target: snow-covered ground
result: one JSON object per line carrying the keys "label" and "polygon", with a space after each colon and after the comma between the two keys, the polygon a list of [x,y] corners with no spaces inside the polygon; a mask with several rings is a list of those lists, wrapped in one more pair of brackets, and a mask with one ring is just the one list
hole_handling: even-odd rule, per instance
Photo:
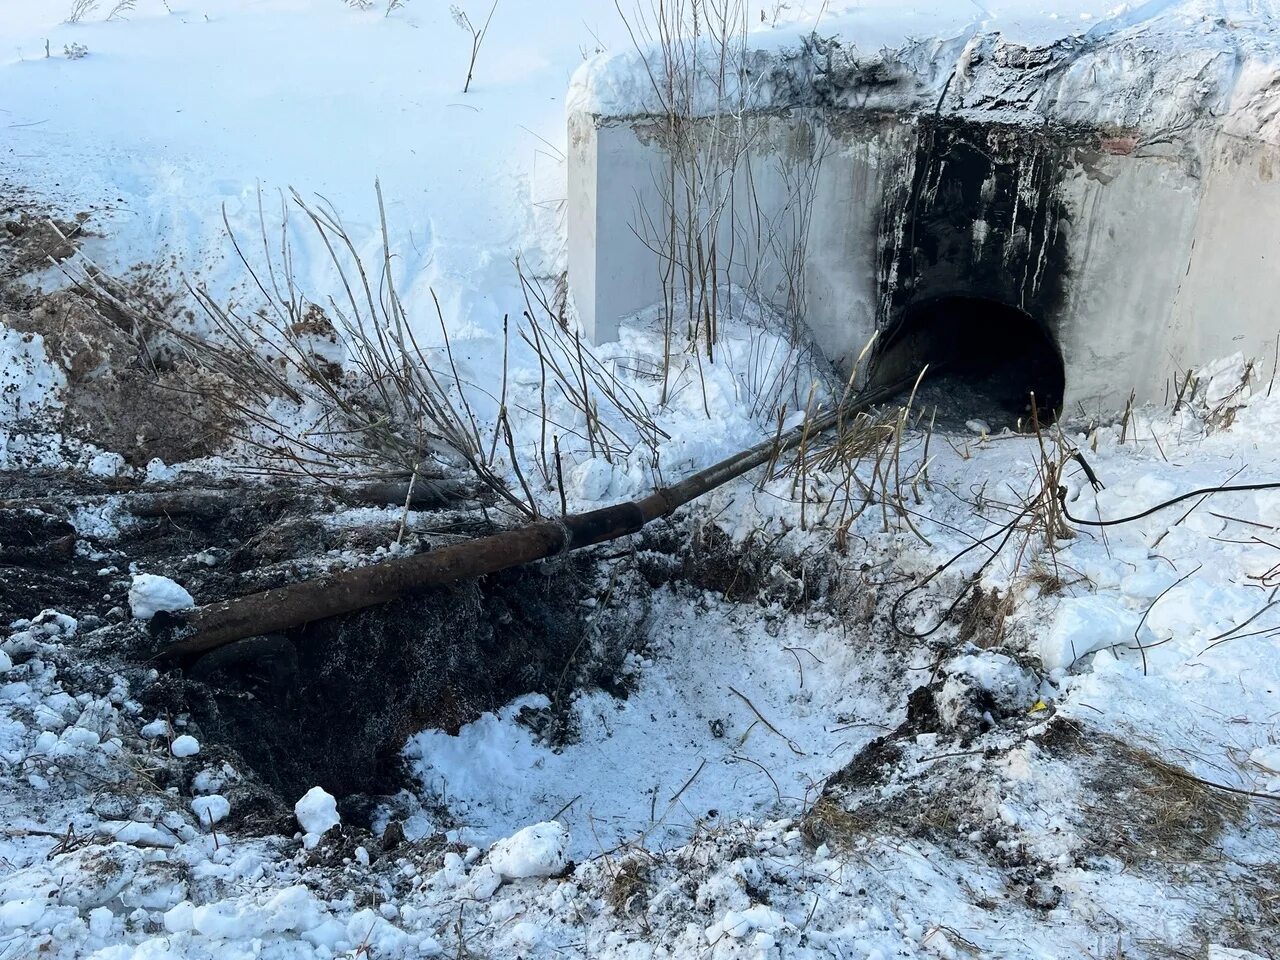
{"label": "snow-covered ground", "polygon": [[[424,732],[407,747],[432,800],[443,799],[457,816],[450,849],[426,842],[388,854],[303,836],[263,840],[216,832],[222,797],[236,777],[173,726],[140,710],[123,678],[100,677],[79,660],[75,621],[54,614],[12,627],[4,644],[5,875],[0,916],[10,954],[125,956],[327,955],[372,948],[375,956],[449,955],[540,956],[952,956],[969,944],[981,956],[1267,956],[1275,949],[1277,737],[1280,684],[1270,583],[1279,495],[1269,492],[1219,495],[1184,517],[1185,506],[1098,535],[1083,530],[1050,553],[1033,546],[1013,580],[1012,549],[989,572],[985,584],[1015,591],[1002,632],[983,619],[967,648],[951,622],[932,647],[896,638],[884,620],[738,605],[682,590],[657,596],[629,698],[586,693],[573,704],[581,736],[561,749],[538,742],[514,718],[520,703],[464,727],[457,738]],[[1188,488],[1275,477],[1280,398],[1266,398],[1264,383],[1228,429],[1207,433],[1199,412],[1140,411],[1120,444],[1120,427],[1102,427],[1081,440],[1104,491],[1071,476],[1069,504],[1081,519],[1137,512]],[[952,438],[941,444],[916,520],[932,547],[868,514],[852,530],[867,546],[838,567],[842,576],[894,600],[909,580],[1007,520],[1001,505],[1033,490],[1038,446],[1033,438]],[[815,806],[823,781],[903,717],[905,692],[933,675],[938,719],[923,725],[918,715]],[[722,491],[710,510],[779,531],[777,499],[743,484]],[[963,579],[954,575],[905,619],[925,630]],[[484,855],[488,843],[553,819],[567,830],[547,829]],[[146,785],[193,774],[193,799]],[[828,536],[791,531],[792,550]],[[582,864],[549,880],[566,855]],[[1057,578],[1027,575],[1033,558]]]}
{"label": "snow-covered ground", "polygon": [[[1030,437],[934,436],[927,484],[916,484],[915,533],[872,508],[848,531],[845,557],[827,526],[801,531],[790,477],[758,489],[754,477],[716,492],[701,509],[735,541],[769,540],[781,583],[819,556],[828,592],[810,607],[738,602],[676,584],[653,596],[624,699],[588,690],[572,702],[576,737],[553,747],[518,720],[526,698],[448,734],[420,732],[404,750],[421,784],[406,846],[385,853],[368,834],[322,835],[335,814],[323,792],[298,798],[298,836],[221,832],[238,777],[176,718],[144,711],[137,686],[153,681],[84,654],[100,624],[38,609],[0,633],[0,957],[582,957],[1254,957],[1275,955],[1280,913],[1280,607],[1275,607],[1280,491],[1225,494],[1057,542],[1009,546],[984,573],[983,585],[1013,599],[951,620],[925,640],[902,632],[929,630],[986,555],[979,549],[904,607],[906,623],[890,624],[887,611],[913,581],[1006,522],[1036,487],[1039,444]],[[75,25],[45,0],[11,0],[0,8],[0,185],[67,215],[89,210],[87,253],[110,270],[173,267],[222,296],[250,298],[242,266],[229,255],[222,221],[260,247],[259,197],[274,238],[280,189],[331,202],[365,254],[380,256],[374,181],[380,179],[405,309],[434,337],[434,289],[468,380],[496,395],[504,316],[524,309],[515,260],[552,284],[562,268],[564,108],[574,71],[600,50],[626,51],[629,39],[609,2],[499,3],[468,94],[462,94],[470,43],[442,2],[414,0],[388,16],[330,0],[143,1],[109,22],[110,0]],[[1126,426],[1067,427],[1105,487],[1096,493],[1070,465],[1068,507],[1083,520],[1136,513],[1192,488],[1273,480],[1280,471],[1280,403],[1265,365],[1228,426],[1208,412],[1241,381],[1241,365],[1229,361],[1207,378],[1203,403],[1136,413]],[[781,45],[820,22],[862,36],[870,49],[920,35],[967,36],[977,25],[1032,42],[1147,21],[1207,30],[1229,13],[1266,25],[1270,5],[972,3],[849,3],[766,4],[763,43]],[[752,316],[726,328],[722,361],[658,413],[662,476],[675,478],[772,433],[773,402],[802,399],[815,372]],[[38,338],[0,328],[0,462],[24,444],[16,426],[56,407],[63,381]],[[622,500],[653,484],[652,450],[607,463],[569,449],[570,507]],[[144,612],[190,601],[169,585],[103,570],[103,587]],[[648,315],[600,354],[645,370],[662,352]],[[300,233],[293,268],[317,299],[335,291],[324,252]],[[109,551],[117,520],[109,497],[72,518],[80,541]],[[513,407],[535,408],[536,376],[513,377]],[[631,388],[654,404],[658,386],[636,373]],[[925,438],[912,436],[902,462],[920,464]],[[514,432],[530,444],[537,425],[521,416]],[[907,694],[931,687],[932,714]]]}

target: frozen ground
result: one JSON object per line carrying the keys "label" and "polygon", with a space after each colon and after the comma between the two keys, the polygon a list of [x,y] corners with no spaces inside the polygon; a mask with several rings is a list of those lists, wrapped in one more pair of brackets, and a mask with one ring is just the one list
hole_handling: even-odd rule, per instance
{"label": "frozen ground", "polygon": [[[744,603],[679,583],[657,590],[628,669],[628,697],[585,691],[571,705],[577,736],[551,746],[520,723],[520,701],[448,734],[421,732],[405,748],[422,789],[407,802],[409,843],[393,850],[355,827],[318,837],[329,803],[309,793],[295,835],[220,829],[241,775],[185,720],[141,707],[154,678],[99,649],[111,629],[85,612],[102,596],[127,609],[133,573],[171,575],[220,560],[201,552],[167,569],[128,569],[135,558],[115,555],[124,511],[112,496],[94,497],[71,515],[71,548],[106,565],[57,605],[0,629],[0,957],[356,957],[1201,957],[1218,960],[1276,956],[1280,909],[1280,662],[1275,598],[1280,492],[1236,493],[1187,503],[1131,524],[1003,552],[982,576],[989,602],[969,604],[923,639],[984,556],[979,550],[906,605],[895,627],[888,611],[913,581],[1010,519],[1010,505],[1036,490],[1039,447],[1032,437],[934,436],[928,486],[917,483],[914,522],[929,543],[872,508],[848,532],[845,556],[828,524],[801,531],[792,480],[738,483],[711,496],[700,512],[736,543],[769,541],[778,564]],[[333,202],[365,251],[377,246],[373,180],[381,177],[405,305],[431,335],[430,288],[438,293],[467,376],[493,393],[503,314],[523,309],[513,259],[552,281],[560,271],[563,113],[571,75],[597,48],[625,49],[625,35],[609,3],[500,4],[470,94],[461,95],[468,43],[442,4],[415,0],[389,17],[319,0],[150,3],[107,23],[108,1],[78,25],[41,0],[0,7],[0,183],[21,198],[90,214],[86,252],[112,270],[171,263],[224,296],[246,296],[243,270],[228,257],[221,218],[260,245],[259,184],[272,232],[275,191],[290,186]],[[1068,427],[1106,488],[1095,493],[1071,466],[1068,505],[1081,519],[1131,514],[1191,488],[1277,478],[1280,410],[1268,363],[1225,417],[1218,402],[1241,383],[1241,364],[1225,362],[1189,407],[1138,411],[1127,425]],[[803,396],[813,371],[752,319],[726,331],[726,353],[701,392],[688,375],[660,419],[662,471],[676,477],[770,433],[772,403]],[[1146,23],[1219,35],[1222,17],[1265,26],[1270,5],[1150,4],[1120,7],[950,3],[915,5],[817,4],[879,45],[930,32],[964,39],[978,23],[1032,41]],[[99,475],[174,480],[163,464],[147,470],[82,444],[36,444],[29,430],[62,408],[64,377],[41,340],[0,328],[0,464],[71,462]],[[569,449],[571,507],[621,500],[653,482],[642,449],[609,465]],[[629,362],[636,391],[652,400],[656,387],[640,374],[660,353],[651,318],[639,318],[609,355]],[[294,266],[317,298],[333,290],[320,250],[300,238]],[[796,37],[816,10],[792,3],[769,44]],[[531,409],[537,380],[526,371],[512,390]],[[796,603],[808,577],[827,584],[818,600]],[[925,440],[914,436],[903,457],[919,465]],[[515,432],[530,443],[536,424],[522,417]],[[387,524],[399,511],[352,516]]]}

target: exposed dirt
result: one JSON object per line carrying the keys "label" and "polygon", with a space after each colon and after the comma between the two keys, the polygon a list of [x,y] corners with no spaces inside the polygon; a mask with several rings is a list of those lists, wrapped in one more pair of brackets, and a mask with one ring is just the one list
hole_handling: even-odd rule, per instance
{"label": "exposed dirt", "polygon": [[0,245],[4,248],[11,267],[16,274],[20,275],[63,262],[75,254],[79,240],[85,235],[84,226],[91,216],[86,212],[79,213],[74,220],[61,220],[48,217],[34,211],[10,205],[0,215]]}
{"label": "exposed dirt", "polygon": [[[887,837],[908,837],[943,848],[960,859],[979,858],[1004,875],[1008,896],[1034,911],[1051,911],[1063,904],[1079,873],[1135,872],[1159,884],[1189,884],[1232,904],[1233,916],[1223,918],[1246,944],[1270,956],[1280,944],[1274,934],[1278,884],[1273,871],[1238,852],[1273,838],[1275,810],[1190,776],[1184,769],[1109,734],[1057,716],[1013,709],[981,690],[973,690],[961,711],[946,703],[948,679],[942,673],[910,695],[907,720],[890,735],[873,741],[845,768],[830,778],[821,797],[803,818],[801,829],[810,843],[856,852]],[[1029,834],[1019,829],[1018,809],[1042,810],[1040,798],[1070,783],[1083,800],[1046,834],[1042,824]],[[1039,783],[1034,766],[1029,775],[1010,775],[1014,754],[1052,763],[1052,784]],[[1214,942],[1217,931],[1202,930],[1204,943]],[[1239,878],[1228,889],[1224,875]]]}
{"label": "exposed dirt", "polygon": [[[616,679],[638,632],[634,604],[626,616],[597,611],[594,600],[631,589],[632,576],[598,584],[593,560],[577,556],[449,587],[426,590],[392,604],[273,636],[252,638],[144,680],[152,632],[126,614],[129,565],[175,577],[204,602],[246,593],[309,576],[334,564],[333,550],[350,562],[395,539],[399,518],[348,523],[343,502],[316,488],[254,484],[200,491],[146,488],[112,490],[107,483],[0,474],[0,484],[28,507],[0,509],[5,554],[0,557],[0,617],[10,620],[50,607],[73,611],[81,620],[87,656],[133,674],[139,699],[154,716],[188,716],[204,742],[226,754],[236,768],[251,774],[256,800],[237,809],[264,828],[287,821],[288,803],[317,783],[344,798],[355,823],[372,807],[360,797],[393,793],[407,784],[397,764],[399,752],[409,734],[428,727],[453,730],[518,696],[539,691],[559,704],[582,685],[626,692]],[[430,528],[485,521],[454,512],[412,514],[409,549],[428,549],[436,539]],[[114,518],[101,534],[75,530],[68,519],[85,510]],[[529,720],[550,739],[570,737],[554,711]]]}
{"label": "exposed dirt", "polygon": [[[35,272],[55,262],[64,263],[76,254],[76,243],[88,228],[89,214],[81,214],[75,222],[56,223],[36,212],[11,208],[7,221],[0,216],[0,322],[13,330],[42,337],[47,355],[62,368],[67,384],[58,421],[41,426],[122,456],[131,465],[144,466],[155,457],[168,462],[182,462],[216,453],[226,445],[236,421],[222,399],[235,394],[232,385],[218,374],[195,362],[163,325],[142,328],[103,298],[73,289],[44,293],[29,284]],[[143,273],[138,274],[136,294],[159,320],[178,308],[170,295],[159,294]]]}

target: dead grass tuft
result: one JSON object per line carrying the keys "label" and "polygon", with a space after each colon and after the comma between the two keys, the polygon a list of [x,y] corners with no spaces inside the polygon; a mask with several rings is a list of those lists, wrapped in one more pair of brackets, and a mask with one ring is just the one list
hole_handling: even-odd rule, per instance
{"label": "dead grass tuft", "polygon": [[1144,748],[1107,734],[1091,732],[1086,736],[1073,724],[1060,723],[1050,747],[1090,758],[1090,774],[1085,783],[1090,795],[1080,835],[1096,853],[1117,858],[1128,867],[1153,866],[1215,862],[1224,858],[1218,840],[1229,826],[1242,824],[1250,807],[1248,798],[1209,784]]}
{"label": "dead grass tuft", "polygon": [[815,848],[824,844],[841,848],[849,848],[858,839],[866,835],[874,826],[878,817],[862,808],[850,809],[830,794],[824,794],[815,803],[801,821],[800,832],[807,842]]}
{"label": "dead grass tuft", "polygon": [[643,913],[647,906],[650,894],[652,871],[649,856],[640,850],[629,854],[620,860],[607,883],[605,898],[614,913],[620,916],[627,916]]}
{"label": "dead grass tuft", "polygon": [[958,639],[959,643],[972,643],[981,648],[988,649],[1002,646],[1006,635],[1008,618],[1012,614],[1015,604],[1013,592],[1009,591],[1002,595],[995,587],[985,592],[980,586],[975,588],[969,598],[956,612],[959,618]]}

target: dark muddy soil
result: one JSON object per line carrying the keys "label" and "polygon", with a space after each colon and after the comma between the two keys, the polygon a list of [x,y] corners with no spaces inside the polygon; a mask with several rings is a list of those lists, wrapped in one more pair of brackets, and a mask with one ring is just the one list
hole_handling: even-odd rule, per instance
{"label": "dark muddy soil", "polygon": [[[409,784],[399,766],[398,753],[409,735],[424,728],[455,729],[527,692],[543,693],[558,705],[584,685],[624,693],[617,683],[623,660],[640,635],[635,605],[596,605],[605,592],[616,598],[642,582],[638,576],[601,582],[591,557],[566,558],[444,588],[427,589],[385,606],[233,645],[145,679],[155,631],[128,616],[129,569],[172,576],[203,603],[252,592],[306,577],[335,563],[334,551],[350,563],[395,540],[400,517],[349,522],[341,516],[347,505],[321,488],[278,484],[129,485],[50,475],[0,474],[0,616],[8,622],[52,607],[81,619],[86,655],[114,663],[134,677],[137,696],[151,716],[189,717],[201,739],[251,775],[260,795],[243,813],[266,828],[285,823],[292,801],[317,783],[341,798],[356,822],[373,807],[360,798],[391,794]],[[440,541],[434,529],[490,531],[483,514],[455,510],[411,513],[409,549],[427,549]],[[549,739],[570,736],[554,710],[537,724]],[[84,527],[85,511],[114,518],[100,533]]]}

